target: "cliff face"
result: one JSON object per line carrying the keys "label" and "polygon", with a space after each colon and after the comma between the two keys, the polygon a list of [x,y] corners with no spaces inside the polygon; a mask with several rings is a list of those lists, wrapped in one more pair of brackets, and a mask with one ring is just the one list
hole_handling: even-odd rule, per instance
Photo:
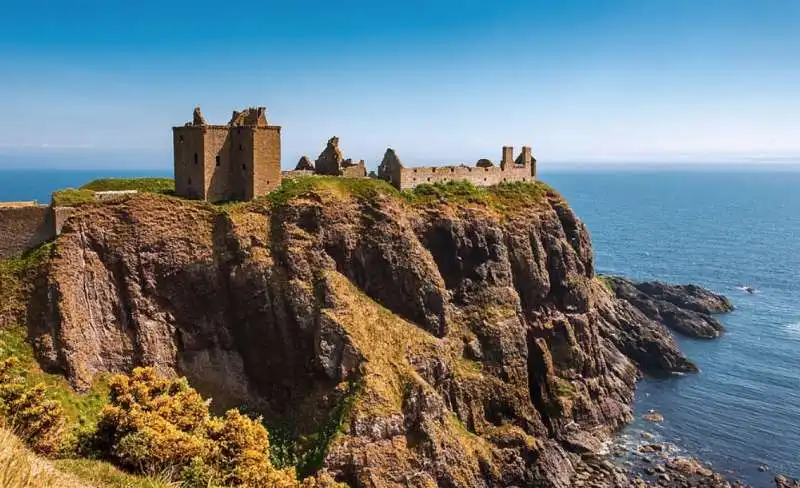
{"label": "cliff face", "polygon": [[590,235],[565,202],[550,191],[534,204],[500,210],[492,205],[431,203],[412,205],[390,191],[373,191],[366,197],[331,188],[317,188],[278,204],[253,204],[227,210],[171,198],[141,195],[122,202],[84,207],[67,223],[29,307],[29,330],[42,363],[66,374],[77,387],[86,387],[97,373],[128,370],[137,365],[153,365],[170,374],[183,374],[219,408],[242,404],[264,413],[268,421],[289,425],[296,436],[314,434],[326,447],[317,461],[339,479],[358,486],[568,486],[583,453],[599,451],[608,433],[630,420],[634,383],[640,372],[694,371],[664,327],[624,300],[617,299],[594,274]]}

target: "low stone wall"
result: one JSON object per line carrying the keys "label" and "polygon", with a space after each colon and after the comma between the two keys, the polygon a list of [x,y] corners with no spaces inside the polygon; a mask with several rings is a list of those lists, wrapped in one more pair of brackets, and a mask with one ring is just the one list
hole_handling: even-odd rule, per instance
{"label": "low stone wall", "polygon": [[138,194],[138,190],[118,190],[114,191],[94,191],[94,198],[96,201],[105,202],[121,200],[130,196]]}
{"label": "low stone wall", "polygon": [[55,228],[53,216],[50,207],[42,205],[28,205],[24,206],[0,206],[0,259],[11,258],[37,246],[55,237]]}
{"label": "low stone wall", "polygon": [[364,161],[360,161],[359,163],[347,166],[342,166],[341,170],[342,176],[346,177],[355,178],[364,177],[367,175],[365,166]]}
{"label": "low stone wall", "polygon": [[286,171],[282,171],[282,178],[293,178],[307,176],[312,176],[316,173],[311,170],[290,170]]}
{"label": "low stone wall", "polygon": [[0,259],[7,259],[21,254],[55,238],[61,232],[61,228],[75,209],[68,207],[60,207],[52,208],[48,206],[35,204],[0,204]]}

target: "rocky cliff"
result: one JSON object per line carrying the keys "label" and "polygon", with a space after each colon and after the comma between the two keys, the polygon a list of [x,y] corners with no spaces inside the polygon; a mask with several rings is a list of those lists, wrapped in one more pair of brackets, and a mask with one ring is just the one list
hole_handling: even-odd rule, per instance
{"label": "rocky cliff", "polygon": [[570,486],[585,457],[602,451],[609,434],[629,421],[635,381],[643,371],[658,374],[697,369],[681,353],[659,317],[615,296],[608,282],[596,279],[589,233],[562,198],[542,185],[523,185],[513,194],[491,194],[489,199],[406,198],[379,182],[342,183],[319,179],[315,183],[287,184],[269,199],[240,206],[220,207],[163,196],[140,195],[122,202],[85,205],[68,221],[38,282],[28,310],[29,332],[43,366],[64,373],[78,389],[88,386],[97,373],[129,370],[136,365],[154,365],[165,373],[184,375],[219,408],[241,405],[263,413],[269,424],[288,429],[305,470],[323,469],[353,486]]}

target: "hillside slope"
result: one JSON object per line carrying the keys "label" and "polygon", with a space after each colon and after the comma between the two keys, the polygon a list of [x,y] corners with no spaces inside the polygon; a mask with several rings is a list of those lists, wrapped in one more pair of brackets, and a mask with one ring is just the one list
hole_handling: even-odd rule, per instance
{"label": "hillside slope", "polygon": [[42,366],[65,374],[77,388],[87,388],[97,373],[127,371],[137,365],[153,365],[166,374],[182,374],[219,409],[242,405],[261,414],[287,438],[289,457],[306,473],[322,468],[353,486],[569,486],[583,455],[600,452],[609,434],[630,420],[634,383],[642,370],[656,374],[697,369],[680,352],[668,331],[624,300],[617,299],[595,275],[589,232],[561,197],[541,184],[501,187],[478,195],[400,194],[379,182],[314,178],[287,185],[267,199],[242,205],[220,207],[158,195],[140,195],[121,202],[83,205],[67,223],[41,273],[28,308],[28,329]]}

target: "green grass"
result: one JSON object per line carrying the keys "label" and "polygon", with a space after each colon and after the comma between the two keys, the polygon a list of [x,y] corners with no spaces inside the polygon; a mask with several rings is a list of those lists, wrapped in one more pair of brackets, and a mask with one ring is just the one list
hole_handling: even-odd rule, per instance
{"label": "green grass", "polygon": [[520,182],[502,183],[486,187],[478,187],[467,181],[450,181],[445,183],[425,184],[419,185],[413,189],[401,192],[406,201],[412,205],[428,205],[437,203],[462,204],[478,204],[488,206],[504,213],[543,204],[549,196],[558,196],[556,192],[543,182]]}
{"label": "green grass", "polygon": [[467,181],[450,181],[445,183],[425,184],[419,185],[412,189],[402,192],[403,197],[411,204],[426,204],[438,202],[471,203],[487,203],[488,197],[488,193],[485,189],[477,187]]}
{"label": "green grass", "polygon": [[0,361],[12,356],[19,360],[26,384],[32,385],[42,382],[46,385],[48,398],[58,401],[64,409],[69,423],[74,429],[84,429],[93,426],[96,422],[103,407],[107,403],[108,389],[106,378],[102,377],[97,378],[92,388],[87,393],[76,393],[62,375],[47,373],[41,370],[35,358],[32,346],[26,341],[26,331],[21,327],[13,327],[0,330]]}
{"label": "green grass", "polygon": [[296,457],[298,478],[302,478],[311,475],[322,467],[323,460],[330,444],[339,435],[349,430],[348,420],[355,404],[363,389],[363,384],[359,381],[346,382],[344,395],[338,406],[331,412],[328,422],[316,433],[299,439],[295,446],[300,454]]}
{"label": "green grass", "polygon": [[136,190],[141,192],[158,193],[173,193],[175,189],[174,180],[171,178],[149,177],[143,178],[106,178],[94,180],[82,186],[80,190],[103,191],[123,191]]}
{"label": "green grass", "polygon": [[62,459],[54,462],[55,467],[62,472],[71,474],[76,477],[97,487],[112,488],[171,488],[181,486],[177,483],[170,482],[170,473],[146,477],[131,475],[120,470],[108,462],[88,459]]}
{"label": "green grass", "polygon": [[141,192],[165,194],[174,194],[174,179],[169,178],[145,177],[147,178],[109,178],[97,179],[85,184],[78,189],[70,188],[59,190],[53,193],[52,198],[53,206],[74,206],[95,202],[95,192],[108,191],[124,191],[135,190]]}
{"label": "green grass", "polygon": [[53,243],[47,243],[22,255],[0,261],[0,317],[19,318],[25,313],[26,305],[26,294],[25,277],[49,256],[53,248]]}
{"label": "green grass", "polygon": [[559,397],[573,398],[576,394],[575,387],[568,381],[564,379],[556,377],[555,382],[555,391]]}
{"label": "green grass", "polygon": [[58,190],[52,194],[52,202],[54,206],[75,206],[87,203],[91,203],[94,202],[94,190],[80,189],[66,188],[68,189]]}
{"label": "green grass", "polygon": [[[84,429],[94,424],[107,397],[107,386],[102,378],[98,379],[95,386],[85,394],[76,394],[63,376],[42,371],[34,355],[33,348],[27,340],[27,330],[21,326],[10,326],[0,330],[0,361],[12,356],[19,359],[25,382],[31,386],[40,382],[46,384],[48,397],[60,402],[64,409],[70,423],[77,429]],[[29,285],[29,275],[51,255],[55,244],[49,243],[17,257],[0,261],[0,314],[12,320],[23,321]]]}
{"label": "green grass", "polygon": [[398,191],[385,181],[372,178],[351,178],[331,176],[302,176],[300,177],[284,179],[280,187],[266,197],[273,206],[283,206],[292,200],[309,194],[317,190],[327,190],[339,195],[354,196],[361,199],[369,200],[381,195],[397,195]]}
{"label": "green grass", "polygon": [[611,283],[612,277],[604,275],[597,275],[596,278],[607,290],[613,294],[615,293],[614,289]]}

